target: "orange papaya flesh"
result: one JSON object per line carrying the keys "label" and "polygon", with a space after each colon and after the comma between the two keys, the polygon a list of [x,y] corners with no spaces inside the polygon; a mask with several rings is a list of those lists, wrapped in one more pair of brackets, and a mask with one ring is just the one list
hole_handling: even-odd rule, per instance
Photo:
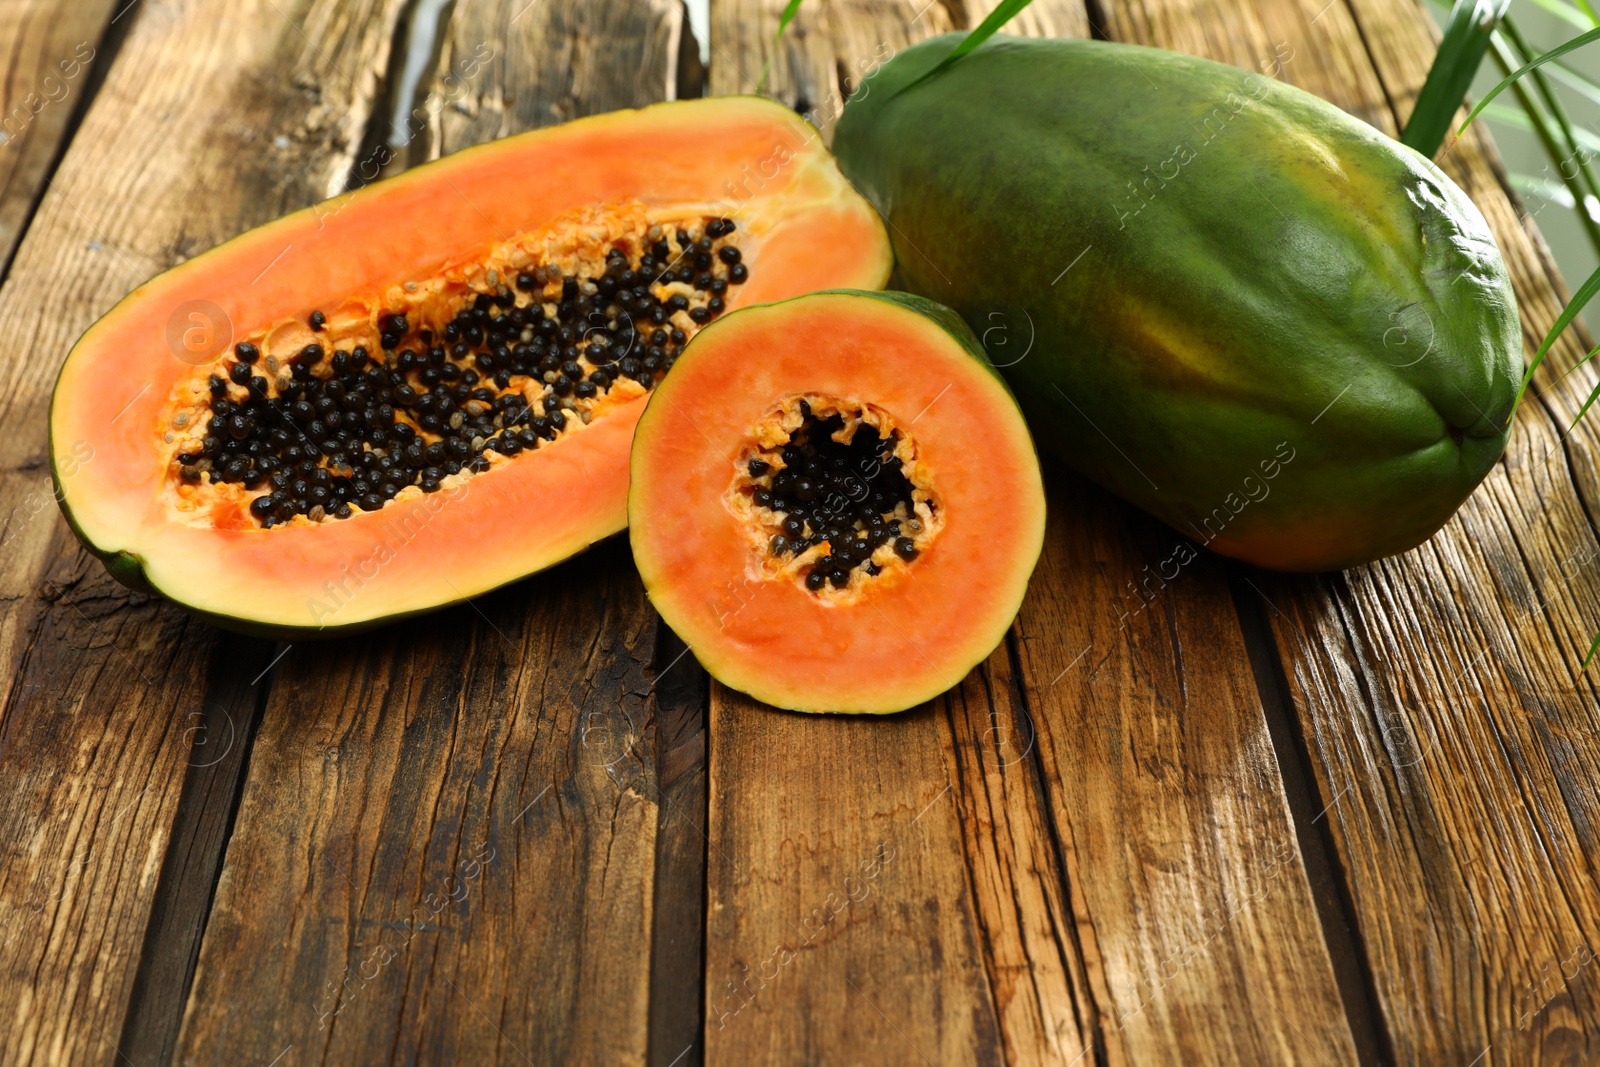
{"label": "orange papaya flesh", "polygon": [[558,562],[625,525],[628,443],[649,391],[665,378],[690,336],[728,310],[833,285],[882,286],[892,263],[881,222],[841,177],[814,130],[774,102],[738,97],[674,103],[599,116],[482,145],[259,227],[144,284],[93,325],[68,355],[53,398],[50,430],[58,499],[76,533],[122,582],[156,591],[231,628],[282,636],[351,630],[460,601]]}
{"label": "orange papaya flesh", "polygon": [[951,687],[997,646],[1015,615],[1043,543],[1044,497],[1034,445],[1014,399],[968,327],[948,308],[909,294],[831,290],[737,312],[712,324],[691,341],[676,369],[654,392],[636,430],[631,463],[630,542],[650,600],[714,677],[771,705],[806,712],[887,713],[909,708]]}

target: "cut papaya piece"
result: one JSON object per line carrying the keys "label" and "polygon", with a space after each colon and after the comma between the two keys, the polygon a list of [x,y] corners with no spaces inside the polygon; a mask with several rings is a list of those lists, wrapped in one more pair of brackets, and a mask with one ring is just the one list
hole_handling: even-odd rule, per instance
{"label": "cut papaya piece", "polygon": [[631,462],[630,537],[636,563],[652,603],[715,678],[772,705],[805,712],[886,713],[903,710],[949,689],[998,645],[1016,612],[1041,549],[1045,506],[1037,455],[1018,406],[970,330],[954,312],[922,298],[900,293],[829,291],[741,311],[711,325],[691,342],[677,368],[655,391],[636,430]]}
{"label": "cut papaya piece", "polygon": [[267,224],[164,273],[122,300],[78,341],[62,369],[51,408],[51,440],[58,499],[77,534],[125,584],[154,590],[230,628],[281,635],[350,630],[459,601],[552,565],[625,525],[628,444],[648,393],[669,373],[688,338],[729,309],[841,284],[876,288],[886,283],[892,259],[880,219],[842,178],[815,131],[781,104],[729,96],[605,114],[479,146]]}

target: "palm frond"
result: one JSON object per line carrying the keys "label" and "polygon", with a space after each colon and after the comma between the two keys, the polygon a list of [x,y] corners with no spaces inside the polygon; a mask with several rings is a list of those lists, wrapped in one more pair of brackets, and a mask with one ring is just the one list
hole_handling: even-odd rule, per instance
{"label": "palm frond", "polygon": [[1514,84],[1525,74],[1559,57],[1595,40],[1600,40],[1600,27],[1597,27],[1527,61],[1524,65],[1508,75],[1487,94],[1470,112],[1458,131],[1458,135],[1484,107],[1504,90]]}
{"label": "palm frond", "polygon": [[[1536,122],[1520,106],[1509,106],[1496,103],[1484,109],[1480,118],[1537,134]],[[1600,153],[1600,136],[1582,127],[1576,127],[1574,131],[1579,143],[1591,152]]]}
{"label": "palm frond", "polygon": [[[1550,113],[1543,94],[1535,96],[1522,81],[1511,81],[1512,92],[1516,96],[1528,128],[1535,134],[1555,168],[1556,177],[1567,187],[1574,203],[1584,205],[1586,210],[1578,212],[1577,220],[1593,247],[1600,253],[1600,225],[1587,209],[1591,196],[1600,201],[1593,173],[1588,167],[1588,155],[1578,147],[1582,139],[1594,140],[1587,130],[1577,131]],[[1526,57],[1501,33],[1497,32],[1492,41],[1491,53],[1502,72],[1508,72],[1523,64]],[[1506,121],[1519,121],[1507,114]],[[1547,83],[1545,89],[1554,96]],[[1474,110],[1484,111],[1484,105]]]}
{"label": "palm frond", "polygon": [[1574,293],[1555,321],[1531,359],[1517,398],[1519,403],[1535,373],[1550,349],[1558,338],[1577,317],[1584,307],[1600,290],[1600,269],[1596,269]]}
{"label": "palm frond", "polygon": [[1449,130],[1454,116],[1461,105],[1489,47],[1492,33],[1509,6],[1510,0],[1455,0],[1440,44],[1412,113],[1401,134],[1401,142],[1430,157],[1436,153]]}
{"label": "palm frond", "polygon": [[[1579,135],[1544,70],[1529,68],[1529,77],[1543,103],[1546,113],[1554,124],[1553,134],[1558,135],[1566,154],[1557,165],[1564,179],[1569,165],[1573,169],[1578,202],[1587,204],[1590,198],[1600,202],[1600,184],[1590,163],[1593,151],[1581,145]],[[1509,15],[1502,20],[1501,30],[1523,58],[1535,54]],[[1579,221],[1592,224],[1585,227],[1596,250],[1600,255],[1600,228],[1594,227],[1585,212],[1585,218]]]}
{"label": "palm frond", "polygon": [[1600,103],[1600,84],[1563,61],[1557,60],[1548,65],[1551,75],[1594,103]]}

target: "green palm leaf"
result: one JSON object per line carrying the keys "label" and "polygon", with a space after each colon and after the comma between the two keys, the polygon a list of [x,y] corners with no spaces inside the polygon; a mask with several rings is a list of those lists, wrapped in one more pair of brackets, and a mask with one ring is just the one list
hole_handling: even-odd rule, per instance
{"label": "green palm leaf", "polygon": [[1573,295],[1559,315],[1531,360],[1517,398],[1519,403],[1536,371],[1557,339],[1576,318],[1583,308],[1600,290],[1600,269],[1596,269],[1585,281]]}
{"label": "green palm leaf", "polygon": [[[970,30],[954,49],[929,71],[902,89],[907,89],[942,71],[977,48],[996,33],[1005,24],[1027,7],[1033,0],[1002,0],[979,25]],[[780,17],[779,25],[774,38],[774,47],[780,42],[789,25],[797,14],[803,0],[789,0]],[[763,66],[757,89],[758,93],[764,90],[770,66],[770,57]]]}
{"label": "green palm leaf", "polygon": [[1578,92],[1592,102],[1600,104],[1600,85],[1585,75],[1560,60],[1550,63],[1550,70],[1553,76]]}
{"label": "green palm leaf", "polygon": [[[1551,157],[1563,161],[1558,167],[1564,180],[1570,177],[1576,202],[1585,205],[1579,219],[1596,248],[1600,252],[1600,229],[1589,216],[1587,209],[1591,199],[1600,203],[1600,185],[1589,163],[1590,155],[1580,143],[1584,139],[1573,125],[1552,84],[1543,70],[1529,68],[1529,76],[1543,105],[1542,119],[1547,119],[1553,135],[1559,137],[1562,153]],[[1508,15],[1502,22],[1501,30],[1520,55],[1519,60],[1535,53]],[[1565,162],[1575,162],[1575,172],[1568,176]]]}
{"label": "green palm leaf", "polygon": [[[1535,122],[1522,108],[1493,104],[1484,109],[1480,117],[1498,123],[1535,133],[1539,132]],[[1579,143],[1591,152],[1600,153],[1600,135],[1595,134],[1584,128],[1578,126],[1574,131]]]}
{"label": "green palm leaf", "polygon": [[1600,26],[1570,40],[1528,61],[1525,65],[1511,73],[1490,91],[1470,112],[1458,133],[1491,101],[1525,74],[1560,56],[1572,51],[1583,45],[1600,39]]}
{"label": "green palm leaf", "polygon": [[1509,6],[1510,0],[1456,0],[1435,57],[1411,115],[1400,137],[1401,142],[1430,157],[1438,150],[1489,47],[1492,33]]}

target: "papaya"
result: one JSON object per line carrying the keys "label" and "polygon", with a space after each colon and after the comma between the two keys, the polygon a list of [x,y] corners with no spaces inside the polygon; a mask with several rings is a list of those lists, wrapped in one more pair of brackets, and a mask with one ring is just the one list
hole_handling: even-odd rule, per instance
{"label": "papaya", "polygon": [[1507,272],[1484,218],[1458,187],[1426,158],[1308,93],[1260,74],[1161,50],[1095,41],[997,37],[936,72],[957,38],[946,34],[898,54],[860,87],[843,110],[833,147],[845,174],[885,215],[905,287],[951,306],[969,322],[1013,387],[1045,449],[1200,544],[1261,566],[1306,572],[1348,567],[1411,548],[1437,531],[1503,454],[1521,371],[1519,318]]}
{"label": "papaya", "polygon": [[686,101],[596,116],[475,147],[258,227],[145,283],[114,306],[71,349],[60,372],[50,411],[51,454],[59,504],[79,538],[127,585],[155,591],[227,627],[279,637],[349,631],[463,600],[558,562],[624,527],[629,442],[648,395],[672,369],[689,338],[729,310],[834,285],[882,287],[893,261],[880,218],[847,185],[814,129],[779,104],[749,97]]}
{"label": "papaya", "polygon": [[628,532],[636,564],[652,604],[715,678],[772,705],[804,712],[889,713],[909,708],[953,686],[998,645],[1018,609],[1042,547],[1045,506],[1037,453],[1016,401],[967,325],[949,309],[910,294],[837,290],[740,310],[711,324],[690,341],[672,375],[658,385],[638,423],[631,455]]}

